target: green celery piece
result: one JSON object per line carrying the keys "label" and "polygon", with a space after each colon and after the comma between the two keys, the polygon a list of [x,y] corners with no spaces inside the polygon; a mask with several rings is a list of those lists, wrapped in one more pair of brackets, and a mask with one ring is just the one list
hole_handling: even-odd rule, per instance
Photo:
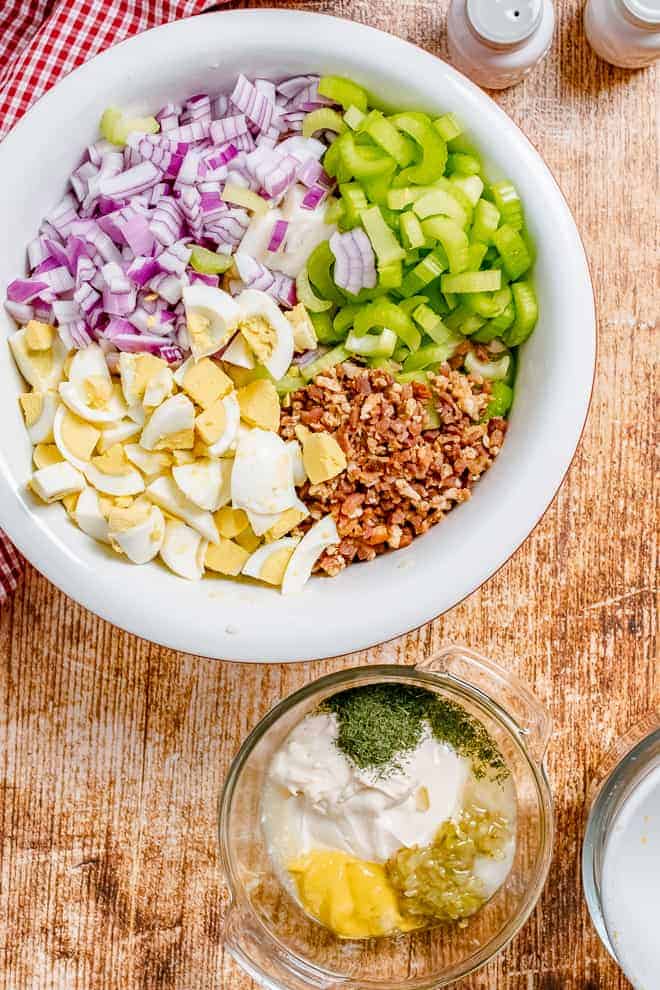
{"label": "green celery piece", "polygon": [[448,142],[458,137],[462,132],[462,128],[456,116],[452,113],[448,113],[433,121],[433,125],[438,131],[445,142]]}
{"label": "green celery piece", "polygon": [[342,117],[337,111],[329,107],[322,107],[307,114],[303,121],[302,135],[306,138],[311,138],[317,132],[327,130],[342,134],[348,129]]}
{"label": "green celery piece", "polygon": [[456,296],[452,293],[443,293],[443,298],[447,307],[450,312],[456,309],[458,305],[458,301]]}
{"label": "green celery piece", "polygon": [[405,136],[378,110],[372,110],[370,114],[366,117],[360,129],[367,133],[378,146],[395,160],[398,166],[403,168],[409,165],[414,161],[416,153],[414,142]]}
{"label": "green celery piece", "polygon": [[396,381],[401,384],[407,384],[415,382],[426,384],[428,381],[428,374],[424,371],[411,371],[407,372],[402,372],[396,375],[395,376]]}
{"label": "green celery piece", "polygon": [[379,285],[388,289],[397,289],[401,286],[403,279],[402,261],[396,261],[386,266],[378,268],[379,281]]}
{"label": "green celery piece", "polygon": [[352,304],[342,307],[336,314],[333,321],[333,328],[339,339],[344,339],[349,329],[353,326],[356,315],[360,312],[363,307],[358,304]]}
{"label": "green celery piece", "polygon": [[323,96],[335,103],[340,104],[344,110],[348,110],[352,105],[365,114],[368,107],[368,96],[366,90],[351,80],[338,76],[328,75],[321,77],[318,88],[319,95]]}
{"label": "green celery piece", "polygon": [[326,202],[325,219],[325,223],[329,225],[334,224],[340,224],[344,217],[344,204],[342,200],[331,197]]}
{"label": "green celery piece", "polygon": [[408,348],[405,345],[401,344],[395,349],[392,358],[396,363],[402,364],[410,352]]}
{"label": "green celery piece", "polygon": [[483,318],[475,314],[471,314],[464,319],[459,329],[464,336],[471,336],[483,327],[486,322]]}
{"label": "green celery piece", "polygon": [[360,212],[368,207],[368,202],[363,188],[357,182],[341,183],[339,189],[344,205],[344,217],[350,227],[354,227],[358,225],[360,221]]}
{"label": "green celery piece", "polygon": [[478,343],[488,343],[500,337],[500,331],[492,326],[494,320],[488,320],[481,328],[471,335],[471,340]]}
{"label": "green celery piece", "polygon": [[433,184],[433,188],[440,189],[448,193],[456,199],[470,217],[472,217],[473,211],[473,204],[471,200],[458,183],[445,176],[440,176]]}
{"label": "green celery piece", "polygon": [[344,114],[344,120],[348,127],[349,127],[353,130],[358,130],[365,119],[366,116],[364,112],[354,105],[349,106]]}
{"label": "green celery piece", "polygon": [[454,354],[456,347],[456,342],[442,344],[428,344],[421,347],[414,353],[410,354],[406,359],[403,365],[403,372],[406,373],[425,369],[432,365],[440,364],[449,359]]}
{"label": "green celery piece", "polygon": [[307,273],[313,288],[317,290],[323,299],[328,300],[339,305],[345,303],[345,297],[335,283],[331,273],[335,260],[328,240],[317,245],[310,255],[307,262]]}
{"label": "green celery piece", "polygon": [[346,350],[351,353],[367,357],[373,357],[388,358],[392,356],[397,342],[397,336],[391,329],[385,328],[378,334],[367,334],[360,336],[353,332],[348,335],[345,342]]}
{"label": "green celery piece", "polygon": [[513,389],[508,385],[501,381],[494,381],[491,387],[491,398],[484,417],[487,420],[491,418],[498,417],[502,418],[506,416],[510,409],[513,401]]}
{"label": "green celery piece", "polygon": [[447,171],[450,173],[459,173],[466,176],[477,175],[481,172],[481,162],[475,155],[457,152],[453,152],[448,156],[447,165]]}
{"label": "green celery piece", "polygon": [[472,240],[481,242],[487,245],[493,245],[493,236],[500,222],[500,212],[494,204],[484,199],[479,199],[475,206],[473,225],[470,234]]}
{"label": "green celery piece", "polygon": [[341,135],[331,145],[325,154],[323,161],[324,168],[328,175],[335,177],[340,184],[349,182],[352,178],[352,174],[346,169],[341,155],[342,141]]}
{"label": "green celery piece", "polygon": [[366,358],[367,365],[373,368],[387,371],[393,378],[399,370],[399,366],[390,358],[376,357]]}
{"label": "green celery piece", "polygon": [[422,328],[424,332],[435,344],[439,345],[448,346],[453,343],[455,347],[463,340],[462,335],[458,334],[454,331],[450,330],[436,313],[427,306],[421,304],[413,313],[413,318]]}
{"label": "green celery piece", "polygon": [[509,286],[504,287],[492,293],[479,292],[471,294],[466,294],[463,301],[468,308],[474,313],[487,319],[491,319],[501,314],[509,303],[511,302],[512,296]]}
{"label": "green celery piece", "polygon": [[346,360],[349,356],[347,350],[343,345],[339,345],[319,358],[315,361],[301,369],[303,379],[307,382],[311,381],[319,374]]}
{"label": "green celery piece", "polygon": [[318,342],[322,344],[329,344],[338,342],[343,340],[343,335],[337,332],[334,327],[332,318],[329,311],[317,313],[310,313],[309,315],[314,327]]}
{"label": "green celery piece", "polygon": [[354,319],[354,331],[357,336],[363,336],[368,333],[374,328],[388,328],[394,331],[399,339],[412,351],[416,350],[421,342],[421,336],[411,319],[402,309],[389,299],[381,298],[363,307]]}
{"label": "green celery piece", "polygon": [[390,170],[372,178],[366,178],[361,180],[362,187],[370,203],[380,206],[383,211],[387,208],[387,198],[395,168],[394,164]]}
{"label": "green celery piece", "polygon": [[407,273],[399,290],[401,295],[405,298],[415,295],[421,290],[425,289],[428,285],[440,276],[447,267],[447,260],[443,252],[436,250],[425,256],[423,260]]}
{"label": "green celery piece", "polygon": [[370,147],[366,145],[357,145],[353,133],[347,132],[334,143],[340,145],[339,154],[346,173],[359,180],[376,177],[385,173],[392,173],[396,166],[393,159],[374,146]]}
{"label": "green celery piece", "polygon": [[487,362],[480,361],[477,357],[474,351],[469,351],[465,357],[464,364],[465,369],[469,374],[478,375],[487,380],[505,380],[509,373],[511,362],[511,357],[508,353],[504,353],[497,358]]}
{"label": "green celery piece", "polygon": [[520,233],[508,224],[503,224],[493,235],[493,242],[501,257],[506,271],[512,280],[517,279],[529,269],[532,263],[532,258]]}
{"label": "green celery piece", "polygon": [[193,245],[189,263],[192,268],[199,273],[208,274],[221,274],[227,271],[233,263],[233,258],[229,255],[220,254],[205,248],[199,245]]}
{"label": "green celery piece", "polygon": [[501,335],[511,327],[515,319],[516,313],[512,300],[504,309],[501,313],[489,320],[488,324],[495,332],[494,336],[496,337]]}
{"label": "green celery piece", "polygon": [[470,243],[468,255],[468,270],[473,271],[478,271],[480,268],[484,259],[487,249],[486,245],[480,242],[477,241]]}
{"label": "green celery piece", "polygon": [[298,390],[304,387],[305,383],[301,376],[297,375],[287,375],[275,382],[275,388],[279,396],[280,395],[285,395]]}
{"label": "green celery piece", "polygon": [[469,245],[468,238],[464,230],[452,219],[438,216],[430,218],[422,222],[422,229],[426,237],[439,241],[445,251],[449,261],[449,266],[451,274],[457,274],[466,270],[469,263]]}
{"label": "green celery piece", "polygon": [[385,267],[396,261],[403,261],[405,257],[405,251],[390,228],[384,220],[382,212],[378,206],[374,206],[361,212],[361,221],[375,252],[380,267]]}
{"label": "green celery piece", "polygon": [[524,215],[521,201],[514,185],[508,180],[502,180],[491,185],[491,191],[495,205],[500,212],[503,222],[516,230],[520,230],[524,224]]}
{"label": "green celery piece", "polygon": [[125,115],[119,108],[111,106],[106,109],[102,115],[99,125],[101,136],[114,145],[124,146],[130,132],[139,132],[154,134],[159,132],[161,126],[153,116],[132,118]]}
{"label": "green celery piece", "polygon": [[447,158],[447,148],[446,143],[424,115],[419,116],[415,114],[403,113],[390,118],[395,127],[407,134],[421,149],[422,157],[420,162],[403,170],[398,177],[402,185],[409,183],[420,185],[424,185],[443,175]]}
{"label": "green celery piece", "polygon": [[307,310],[311,313],[323,312],[332,308],[333,304],[332,300],[327,300],[319,298],[314,292],[310,283],[306,267],[298,275],[296,281],[296,286],[298,301],[303,303]]}
{"label": "green celery piece", "polygon": [[425,246],[426,241],[419,219],[412,211],[407,211],[400,214],[399,219],[399,224],[404,245],[411,250]]}
{"label": "green celery piece", "polygon": [[[461,331],[463,324],[473,315],[465,304],[461,302],[449,314],[444,317],[445,324],[449,329]],[[485,321],[482,318],[482,325]],[[475,327],[475,330],[479,328]]]}
{"label": "green celery piece", "polygon": [[464,176],[455,174],[450,178],[450,182],[463,191],[470,201],[473,207],[478,203],[484,189],[484,185],[483,181],[478,175]]}
{"label": "green celery piece", "polygon": [[413,210],[419,219],[423,220],[433,216],[442,215],[450,217],[458,223],[460,227],[465,228],[469,219],[468,215],[458,202],[456,198],[440,188],[427,193],[416,201],[413,206]]}
{"label": "green celery piece", "polygon": [[513,324],[503,334],[504,342],[510,347],[519,346],[531,335],[538,319],[538,304],[535,291],[531,283],[527,281],[521,281],[512,284],[513,302],[515,310],[515,318]]}
{"label": "green celery piece", "polygon": [[403,299],[398,303],[399,307],[408,315],[413,315],[414,311],[420,306],[428,304],[429,300],[428,296],[422,295],[418,295],[409,298]]}
{"label": "green celery piece", "polygon": [[420,187],[416,188],[410,187],[394,188],[389,190],[387,198],[387,204],[389,209],[399,211],[404,210],[418,199],[423,193]]}

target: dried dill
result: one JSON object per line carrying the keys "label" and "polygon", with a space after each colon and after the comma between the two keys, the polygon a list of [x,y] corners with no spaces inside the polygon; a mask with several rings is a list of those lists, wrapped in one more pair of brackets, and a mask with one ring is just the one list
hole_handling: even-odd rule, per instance
{"label": "dried dill", "polygon": [[402,684],[384,683],[351,689],[334,695],[323,703],[322,710],[335,713],[338,720],[337,746],[358,768],[383,773],[400,769],[403,758],[418,746],[428,728],[436,739],[449,745],[459,754],[471,759],[475,776],[483,776],[488,768],[500,778],[508,773],[505,763],[497,747],[482,724],[467,713],[461,706],[425,689]]}

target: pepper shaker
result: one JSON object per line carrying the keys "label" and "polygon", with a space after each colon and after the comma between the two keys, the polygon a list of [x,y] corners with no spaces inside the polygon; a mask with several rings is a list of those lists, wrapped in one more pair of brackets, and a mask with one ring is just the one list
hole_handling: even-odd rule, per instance
{"label": "pepper shaker", "polygon": [[552,0],[452,0],[447,21],[448,43],[451,61],[461,71],[479,85],[493,89],[502,89],[515,85],[545,57],[551,45],[554,28],[554,12]]}
{"label": "pepper shaker", "polygon": [[594,50],[602,59],[616,66],[633,69],[650,65],[660,57],[660,0],[588,0],[584,12],[584,22],[587,39]]}

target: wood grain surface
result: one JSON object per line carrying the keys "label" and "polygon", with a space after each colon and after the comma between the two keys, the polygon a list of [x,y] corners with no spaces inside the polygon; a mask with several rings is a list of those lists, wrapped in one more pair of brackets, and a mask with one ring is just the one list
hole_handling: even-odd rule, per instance
{"label": "wood grain surface", "polygon": [[[534,534],[499,574],[455,610],[419,631],[367,653],[320,663],[279,666],[243,666],[174,653],[127,635],[75,605],[29,566],[14,600],[0,611],[0,986],[4,990],[243,990],[254,987],[223,951],[222,922],[226,899],[216,856],[216,802],[225,772],[243,737],[278,698],[323,673],[356,663],[412,662],[448,641],[464,642],[485,652],[525,679],[553,714],[555,728],[548,755],[558,826],[554,861],[541,903],[514,943],[485,970],[460,984],[461,990],[621,990],[628,985],[601,945],[589,921],[580,886],[579,859],[588,784],[610,744],[649,710],[658,690],[655,647],[656,501],[653,460],[654,324],[658,310],[657,272],[655,87],[653,70],[627,73],[598,61],[584,41],[579,0],[557,0],[558,25],[551,55],[525,83],[496,97],[549,162],[574,212],[590,259],[599,315],[599,363],[593,402],[583,442],[559,495]],[[341,15],[389,30],[443,56],[446,0],[320,0],[297,6]]]}

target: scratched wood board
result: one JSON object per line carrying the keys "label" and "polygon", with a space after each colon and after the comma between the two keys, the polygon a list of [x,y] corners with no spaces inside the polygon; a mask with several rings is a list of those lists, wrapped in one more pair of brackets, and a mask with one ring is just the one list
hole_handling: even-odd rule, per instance
{"label": "scratched wood board", "polygon": [[[29,566],[14,600],[0,612],[0,990],[250,990],[254,986],[223,951],[222,924],[226,900],[216,851],[216,800],[229,763],[244,736],[277,699],[318,675],[355,663],[412,662],[448,641],[464,642],[485,652],[527,681],[555,718],[547,762],[556,800],[557,840],[551,873],[539,906],[512,945],[483,971],[460,984],[461,990],[621,990],[628,986],[591,928],[580,889],[579,858],[589,781],[610,744],[648,711],[658,691],[655,645],[656,501],[653,463],[654,323],[658,311],[655,99],[654,70],[629,74],[599,62],[585,43],[578,0],[558,0],[558,28],[550,57],[525,83],[496,97],[544,155],[574,211],[591,264],[599,316],[598,371],[589,422],[575,461],[554,504],[526,544],[492,580],[449,614],[420,630],[372,651],[320,663],[262,667],[218,663],[162,649],[121,632],[74,604]],[[351,18],[386,29],[444,56],[446,0],[339,0],[298,5]]]}

